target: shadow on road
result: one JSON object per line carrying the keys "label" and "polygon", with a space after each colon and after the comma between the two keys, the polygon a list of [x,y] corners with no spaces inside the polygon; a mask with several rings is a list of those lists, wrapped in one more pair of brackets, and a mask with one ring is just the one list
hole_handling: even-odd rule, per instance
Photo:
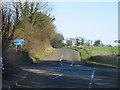
{"label": "shadow on road", "polygon": [[22,64],[26,64],[33,63],[31,58],[30,58],[29,54],[26,50],[22,51],[22,55],[20,55],[20,51],[18,49],[17,53],[15,50],[11,49],[4,51],[3,54],[3,59],[4,69],[3,72],[4,72],[3,76],[6,72],[8,74],[9,73],[13,73],[18,71],[19,69],[20,71],[20,65]]}
{"label": "shadow on road", "polygon": [[85,77],[87,78],[80,77],[75,77],[71,75],[69,75],[59,76],[60,73],[61,75],[64,73],[60,72],[62,73],[59,72],[59,74],[55,74],[55,72],[47,73],[49,74],[45,73],[39,73],[39,74],[37,73],[29,72],[27,78],[22,81],[18,82],[18,84],[23,85],[18,87],[18,88],[22,87],[37,88],[77,88],[77,87],[81,88],[85,87],[83,88],[87,88],[89,80],[88,76]]}
{"label": "shadow on road", "polygon": [[[4,74],[3,79],[3,88],[9,88],[7,87],[16,88],[78,88],[76,87],[83,88],[88,88],[91,80],[91,75],[94,69],[95,71],[94,85],[96,85],[96,87],[109,87],[107,88],[117,87],[116,81],[117,79],[113,76],[115,75],[113,70],[105,70],[98,68],[100,69],[96,69],[87,65],[84,64],[78,61],[70,62],[72,61],[64,60],[64,59],[60,61],[58,60],[48,60],[42,61],[42,60],[37,63],[35,63],[33,64],[29,55],[27,52],[23,52],[23,57],[19,56],[20,55],[19,52],[17,53],[14,51],[10,52],[10,51],[5,54],[5,64],[9,66],[6,67],[12,67],[13,72],[14,71],[16,67],[21,67],[19,68],[23,70],[13,73],[8,73],[6,77]],[[97,60],[102,57],[98,56],[100,57],[95,57],[91,60]],[[108,59],[109,61],[109,57],[103,57],[101,58],[105,60]],[[79,66],[74,66],[77,65]],[[18,63],[19,62],[21,63]]]}
{"label": "shadow on road", "polygon": [[67,65],[72,65],[70,64],[76,65],[74,64],[79,65],[84,65],[84,64],[77,60],[75,62],[75,60],[71,62],[72,61],[64,60],[64,59],[60,61],[58,60],[46,60],[42,61],[42,60],[34,64],[44,65],[42,66],[46,65],[47,66],[61,66],[64,65],[62,66]]}
{"label": "shadow on road", "polygon": [[94,56],[89,59],[89,60],[99,62],[106,64],[108,64],[117,65],[118,63],[118,56],[114,55],[97,55],[99,56]]}

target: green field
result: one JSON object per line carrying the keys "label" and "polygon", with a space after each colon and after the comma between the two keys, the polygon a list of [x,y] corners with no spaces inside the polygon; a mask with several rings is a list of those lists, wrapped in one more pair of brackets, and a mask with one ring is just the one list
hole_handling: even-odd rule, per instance
{"label": "green field", "polygon": [[[90,46],[91,47],[87,46],[83,46],[82,48],[84,48],[88,50],[90,53],[91,51],[92,56],[101,55],[116,55],[120,54],[118,51],[118,47],[110,47],[106,46],[102,47]],[[120,48],[119,47],[119,49],[120,49]]]}
{"label": "green field", "polygon": [[82,62],[84,62],[88,64],[99,65],[105,66],[116,67],[118,66],[118,55],[120,55],[120,51],[119,53],[120,47],[119,48],[117,47],[113,47],[103,46],[105,47],[99,46],[100,47],[94,46],[80,46],[82,47],[78,46],[66,46],[68,47],[64,47],[67,48],[73,49],[79,52],[82,60]]}

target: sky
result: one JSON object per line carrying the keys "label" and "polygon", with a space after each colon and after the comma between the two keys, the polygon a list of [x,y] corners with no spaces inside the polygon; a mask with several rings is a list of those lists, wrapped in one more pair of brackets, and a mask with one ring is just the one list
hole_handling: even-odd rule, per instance
{"label": "sky", "polygon": [[[65,39],[68,38],[82,37],[86,39],[95,41],[96,40],[100,39],[102,43],[106,44],[110,44],[115,45],[114,40],[118,39],[118,1],[120,0],[48,0],[46,1],[52,2],[53,9],[52,13],[56,19],[54,23],[56,26],[56,31],[62,34],[65,38]],[[8,0],[2,0],[3,2],[6,1],[10,1]],[[18,0],[14,0],[12,1],[16,1]],[[45,1],[47,0],[42,0]],[[41,0],[37,0],[39,1]]]}
{"label": "sky", "polygon": [[54,15],[56,19],[54,23],[56,26],[56,28],[57,32],[61,33],[65,38],[83,37],[84,38],[89,39],[94,41],[100,39],[103,43],[108,44],[114,44],[114,40],[118,39],[118,3],[116,2],[53,2],[54,8]]}

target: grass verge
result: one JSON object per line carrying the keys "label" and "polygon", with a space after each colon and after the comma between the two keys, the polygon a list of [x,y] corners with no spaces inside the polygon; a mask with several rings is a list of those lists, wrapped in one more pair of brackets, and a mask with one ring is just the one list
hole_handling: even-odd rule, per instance
{"label": "grass verge", "polygon": [[64,47],[67,48],[72,49],[78,51],[80,54],[82,61],[89,59],[91,57],[91,53],[87,50],[85,48],[73,46],[66,46],[68,47]]}
{"label": "grass verge", "polygon": [[86,61],[85,63],[89,65],[96,66],[100,66],[107,67],[118,68],[118,66],[117,65],[107,64],[98,62],[92,61]]}
{"label": "grass verge", "polygon": [[[84,63],[95,66],[99,66],[112,67],[117,68],[118,66],[118,61],[117,57],[119,57],[116,55],[119,55],[118,49],[120,49],[120,48],[116,47],[102,47],[88,46],[76,47],[78,46],[68,46],[64,48],[69,48],[75,50],[79,52],[82,60],[80,60]],[[91,58],[92,57],[94,58]]]}

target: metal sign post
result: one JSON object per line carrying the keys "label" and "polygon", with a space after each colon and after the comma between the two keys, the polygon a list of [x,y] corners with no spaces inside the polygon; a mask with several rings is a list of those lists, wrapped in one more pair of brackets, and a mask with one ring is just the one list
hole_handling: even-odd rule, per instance
{"label": "metal sign post", "polygon": [[16,53],[17,51],[17,44],[16,46]]}
{"label": "metal sign post", "polygon": [[14,40],[14,45],[16,45],[16,53],[17,51],[17,45],[21,45],[21,57],[22,55],[22,45],[24,44],[24,40],[22,39],[18,39]]}
{"label": "metal sign post", "polygon": [[21,45],[21,57],[22,55],[22,43]]}

